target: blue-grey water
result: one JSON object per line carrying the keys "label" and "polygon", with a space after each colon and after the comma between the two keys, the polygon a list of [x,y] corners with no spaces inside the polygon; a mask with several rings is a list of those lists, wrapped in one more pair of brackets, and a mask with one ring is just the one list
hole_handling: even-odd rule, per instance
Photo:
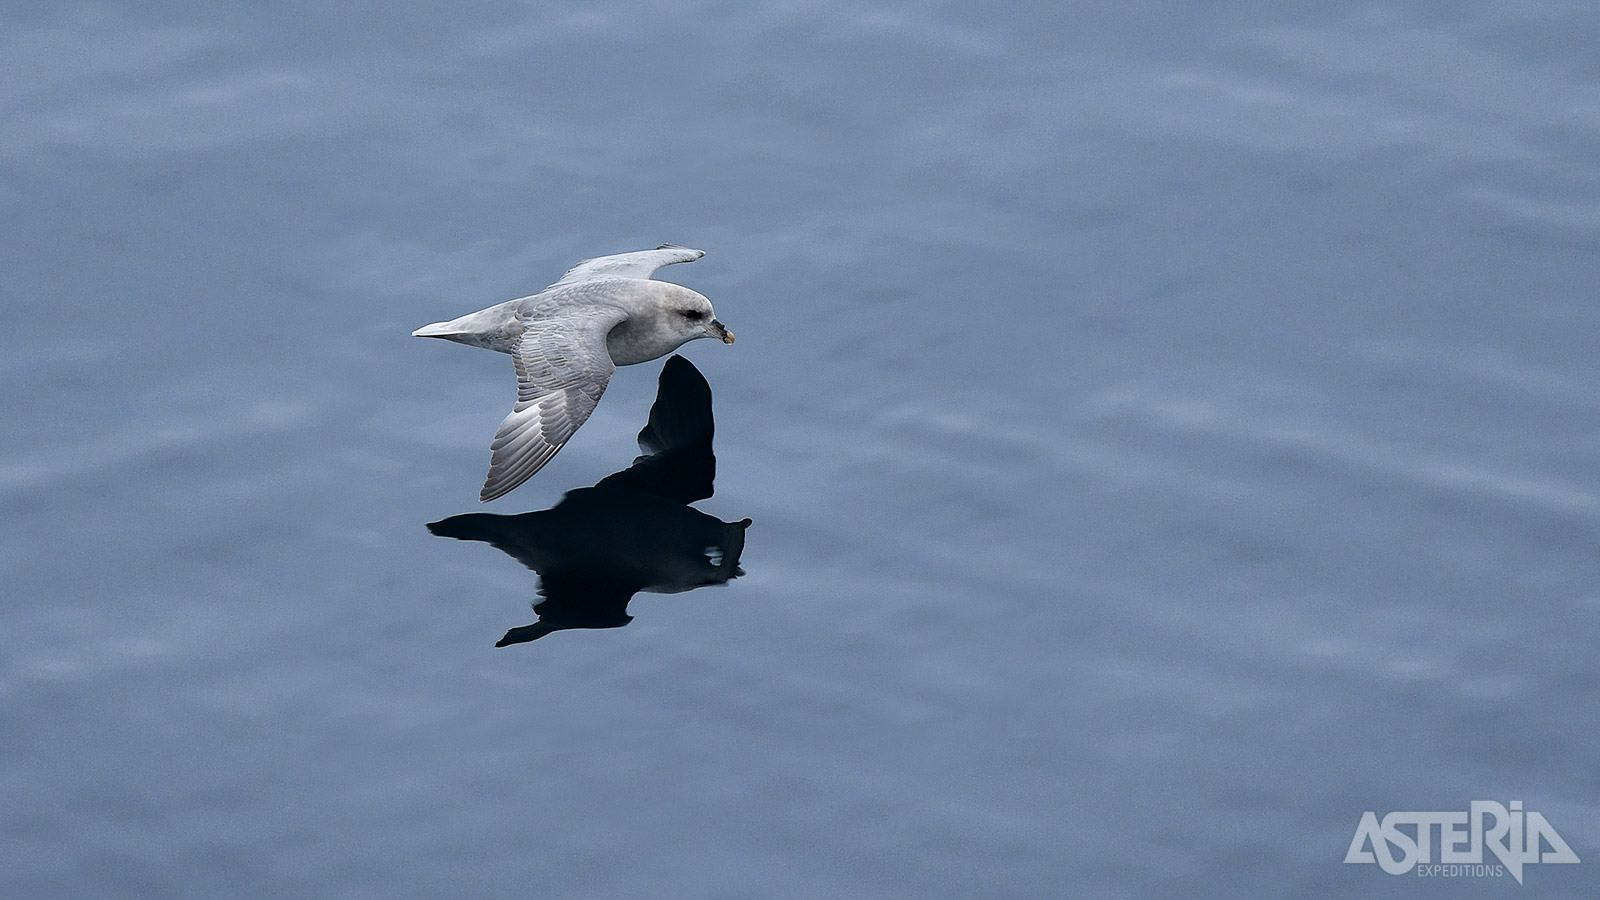
{"label": "blue-grey water", "polygon": [[[5,596],[0,668],[0,898],[351,898],[1594,897],[1600,873],[1600,11],[1565,2],[962,4],[865,2],[185,4],[22,1],[0,6],[0,560]],[[410,336],[411,329],[540,289],[579,258],[666,242],[707,249],[705,259],[659,273],[708,295],[739,340],[683,348],[716,392],[717,493],[700,510],[751,525],[738,581],[686,594],[638,596],[632,625],[494,649],[502,631],[530,622],[535,576],[492,548],[432,537],[424,524],[476,509],[491,436],[515,389],[505,356]],[[1538,811],[1582,861],[1455,877],[1343,862],[1364,811],[1465,811],[1477,799]],[[488,512],[538,511],[632,461],[660,368],[621,369],[594,417],[550,465]]]}

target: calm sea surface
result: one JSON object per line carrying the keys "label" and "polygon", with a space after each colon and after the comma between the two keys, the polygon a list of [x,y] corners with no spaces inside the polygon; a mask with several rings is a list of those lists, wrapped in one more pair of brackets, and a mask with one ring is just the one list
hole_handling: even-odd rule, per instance
{"label": "calm sea surface", "polygon": [[[69,0],[0,7],[0,609],[0,896],[8,898],[477,898],[1595,897],[1600,853],[1600,11],[1578,3],[460,3],[98,4]],[[494,649],[502,632],[530,621],[537,577],[491,547],[432,537],[424,524],[476,509],[491,436],[514,396],[506,357],[410,336],[411,329],[540,289],[578,259],[669,241],[709,251],[660,275],[708,294],[739,342],[684,347],[715,392],[717,491],[699,510],[749,527],[738,581],[632,602],[633,624]],[[1455,877],[1343,862],[1364,811],[1468,811],[1476,799],[1539,812],[1582,861]],[[539,511],[633,461],[660,364],[621,369],[594,417],[551,465],[487,512]]]}

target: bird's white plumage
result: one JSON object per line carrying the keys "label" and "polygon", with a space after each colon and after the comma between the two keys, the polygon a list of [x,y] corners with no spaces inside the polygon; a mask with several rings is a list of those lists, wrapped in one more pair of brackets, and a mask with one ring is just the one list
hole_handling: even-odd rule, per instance
{"label": "bird's white plumage", "polygon": [[616,367],[656,359],[695,338],[715,337],[732,344],[733,336],[716,320],[709,301],[691,289],[649,279],[660,266],[697,260],[704,252],[667,244],[657,249],[586,259],[541,293],[503,303],[456,319],[423,327],[414,335],[442,338],[511,354],[518,381],[518,397],[511,413],[500,424],[492,444],[490,469],[479,498],[485,502],[506,494],[532,476],[560,450],[595,409]]}
{"label": "bird's white plumage", "polygon": [[593,412],[615,368],[606,346],[606,333],[627,315],[620,307],[594,309],[594,314],[575,322],[568,317],[530,321],[512,355],[518,382],[518,399],[511,412],[501,423],[493,440],[490,472],[480,495],[482,501],[494,500],[522,483],[556,454]]}
{"label": "bird's white plumage", "polygon": [[643,279],[649,279],[657,269],[667,265],[695,261],[703,256],[705,252],[670,244],[664,244],[653,250],[637,251],[582,260],[566,272],[552,287],[603,277],[627,277]]}

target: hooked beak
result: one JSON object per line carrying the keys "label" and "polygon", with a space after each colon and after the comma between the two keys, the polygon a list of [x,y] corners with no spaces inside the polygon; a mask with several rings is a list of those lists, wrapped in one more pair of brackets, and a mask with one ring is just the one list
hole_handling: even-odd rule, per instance
{"label": "hooked beak", "polygon": [[710,324],[712,330],[713,336],[720,338],[725,344],[731,344],[735,343],[735,336],[720,321],[713,319]]}

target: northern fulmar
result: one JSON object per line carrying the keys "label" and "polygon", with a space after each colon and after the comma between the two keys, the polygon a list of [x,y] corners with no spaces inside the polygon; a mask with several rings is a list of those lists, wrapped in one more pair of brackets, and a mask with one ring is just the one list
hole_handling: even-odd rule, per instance
{"label": "northern fulmar", "polygon": [[440,338],[511,354],[518,380],[518,400],[496,431],[488,475],[479,500],[494,500],[520,485],[554,457],[594,410],[616,366],[639,364],[662,357],[691,340],[713,337],[731,345],[736,339],[716,317],[709,299],[691,289],[650,278],[660,266],[698,260],[704,251],[666,244],[656,249],[593,258],[579,262],[559,280],[533,296],[507,301],[453,320],[428,325],[413,332],[414,336]]}

